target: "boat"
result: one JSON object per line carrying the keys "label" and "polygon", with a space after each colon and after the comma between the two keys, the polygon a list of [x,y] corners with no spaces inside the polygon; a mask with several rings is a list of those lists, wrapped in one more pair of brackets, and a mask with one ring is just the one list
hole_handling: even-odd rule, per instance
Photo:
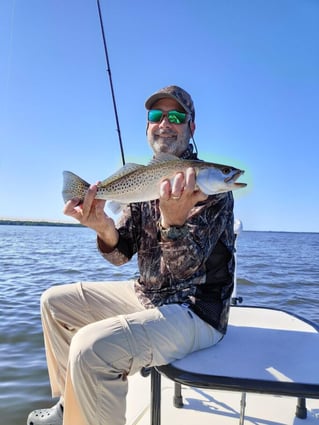
{"label": "boat", "polygon": [[[301,317],[279,309],[241,305],[242,298],[237,297],[237,285],[235,285],[227,334],[222,342],[213,347],[193,353],[168,365],[142,370],[140,374],[129,377],[129,390],[127,400],[127,425],[192,425],[197,424],[238,425],[319,425],[319,327]],[[242,224],[238,219],[235,223],[235,232],[238,237],[242,229]]]}

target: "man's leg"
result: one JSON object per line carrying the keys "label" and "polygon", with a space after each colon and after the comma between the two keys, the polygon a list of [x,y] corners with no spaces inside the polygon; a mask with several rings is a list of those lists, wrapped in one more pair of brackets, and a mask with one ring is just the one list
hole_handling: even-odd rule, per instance
{"label": "man's leg", "polygon": [[[79,329],[91,323],[124,313],[128,313],[144,309],[136,298],[132,282],[87,282],[83,283],[70,284],[52,287],[43,293],[41,300],[41,311],[47,361],[53,397],[61,397],[64,393],[70,344],[72,339]],[[46,418],[50,423],[53,414],[59,424],[61,421],[62,413],[59,405],[51,409],[43,409],[30,413],[28,420],[28,424],[46,423]]]}

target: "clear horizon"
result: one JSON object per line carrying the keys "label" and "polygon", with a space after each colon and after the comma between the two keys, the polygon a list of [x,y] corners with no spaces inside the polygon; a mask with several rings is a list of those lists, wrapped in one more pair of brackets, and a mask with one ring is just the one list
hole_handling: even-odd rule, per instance
{"label": "clear horizon", "polygon": [[[59,224],[76,225],[80,224],[75,220],[69,219],[68,218],[67,216],[66,219],[63,218],[59,220],[55,220],[36,218],[24,218],[4,217],[0,217],[0,223],[1,225],[1,221],[24,222],[39,222],[48,223]],[[241,232],[250,232],[281,233],[311,233],[315,234],[319,232],[313,231],[300,231],[278,230],[258,230],[242,228]]]}

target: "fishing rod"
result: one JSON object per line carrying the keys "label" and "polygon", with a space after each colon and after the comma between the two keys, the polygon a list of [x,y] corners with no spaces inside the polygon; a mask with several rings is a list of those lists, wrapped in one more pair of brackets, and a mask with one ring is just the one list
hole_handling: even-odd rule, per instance
{"label": "fishing rod", "polygon": [[[115,96],[113,85],[109,59],[107,46],[102,15],[100,6],[100,2],[101,1],[97,0],[97,4],[101,30],[104,48],[105,57],[107,66],[107,73],[108,73],[111,92],[114,112],[115,116],[117,131],[118,135],[121,154],[122,161],[123,167],[125,164],[125,160],[124,151],[121,134],[119,121]],[[134,222],[134,216],[131,202],[129,205],[132,219],[132,224],[131,228],[134,241],[135,241],[136,249],[137,251],[137,245],[138,245],[135,225]]]}
{"label": "fishing rod", "polygon": [[123,165],[125,165],[125,159],[123,146],[120,128],[119,121],[115,96],[113,85],[111,72],[109,59],[107,46],[104,28],[101,10],[100,6],[100,2],[101,1],[97,0],[97,4],[101,29],[104,48],[105,57],[107,66],[107,73],[108,73],[111,92],[114,112],[115,116],[116,124],[116,128],[118,135],[121,154],[122,160]]}

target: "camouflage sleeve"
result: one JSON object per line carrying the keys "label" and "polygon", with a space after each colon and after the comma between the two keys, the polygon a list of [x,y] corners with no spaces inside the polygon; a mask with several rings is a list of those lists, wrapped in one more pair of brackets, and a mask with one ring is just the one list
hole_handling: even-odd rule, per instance
{"label": "camouflage sleeve", "polygon": [[[184,237],[174,240],[161,239],[162,260],[169,271],[176,279],[186,279],[196,275],[197,272],[201,271],[217,242],[223,234],[227,234],[233,226],[233,198],[231,193],[215,196],[206,202],[204,206],[198,208],[196,212],[192,215],[186,223],[187,231]],[[223,241],[227,248],[228,243]]]}

